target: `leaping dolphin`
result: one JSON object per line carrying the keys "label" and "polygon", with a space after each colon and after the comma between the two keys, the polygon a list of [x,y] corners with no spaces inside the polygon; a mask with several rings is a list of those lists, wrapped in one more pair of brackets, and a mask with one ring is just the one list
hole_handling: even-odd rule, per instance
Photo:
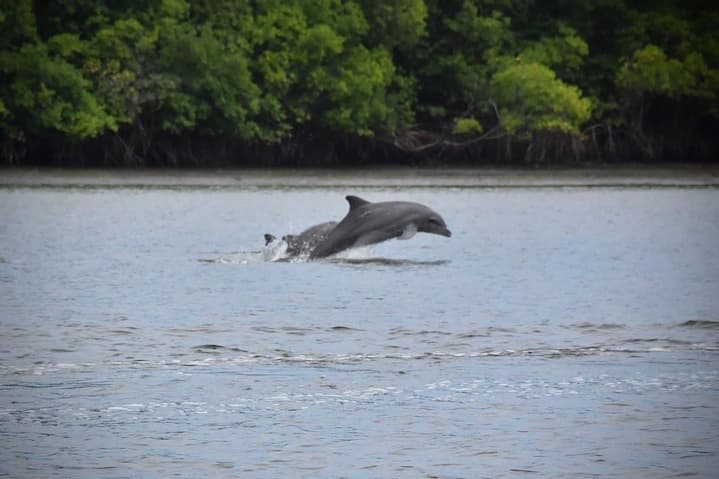
{"label": "leaping dolphin", "polygon": [[380,202],[373,203],[358,197],[346,196],[350,209],[341,222],[332,228],[310,253],[310,259],[323,258],[350,248],[364,246],[379,243],[392,238],[409,239],[419,232],[436,234],[451,238],[451,233],[442,217],[437,213],[428,207],[418,203],[398,201]]}

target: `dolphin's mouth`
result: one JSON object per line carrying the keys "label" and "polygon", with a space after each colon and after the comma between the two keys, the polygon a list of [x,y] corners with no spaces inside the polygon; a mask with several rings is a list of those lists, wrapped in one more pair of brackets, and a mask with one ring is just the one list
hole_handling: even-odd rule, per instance
{"label": "dolphin's mouth", "polygon": [[447,228],[440,228],[435,232],[438,234],[450,238],[452,235],[451,231]]}

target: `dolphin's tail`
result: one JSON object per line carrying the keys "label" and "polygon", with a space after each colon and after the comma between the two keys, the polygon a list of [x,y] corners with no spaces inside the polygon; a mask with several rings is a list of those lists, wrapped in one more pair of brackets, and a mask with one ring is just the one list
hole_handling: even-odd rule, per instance
{"label": "dolphin's tail", "polygon": [[276,238],[274,235],[267,233],[265,233],[264,236],[265,242],[265,246],[266,246],[273,242]]}

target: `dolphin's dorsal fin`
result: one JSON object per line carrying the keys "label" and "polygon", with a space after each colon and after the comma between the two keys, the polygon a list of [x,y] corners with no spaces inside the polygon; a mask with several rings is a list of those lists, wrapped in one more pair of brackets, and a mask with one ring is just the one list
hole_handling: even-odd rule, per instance
{"label": "dolphin's dorsal fin", "polygon": [[351,195],[349,195],[345,197],[350,206],[350,211],[357,208],[367,204],[370,204],[370,202],[359,197]]}

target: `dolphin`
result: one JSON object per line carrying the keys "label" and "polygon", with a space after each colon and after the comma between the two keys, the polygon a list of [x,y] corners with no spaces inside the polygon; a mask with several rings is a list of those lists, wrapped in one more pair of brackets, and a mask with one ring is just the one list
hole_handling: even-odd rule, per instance
{"label": "dolphin", "polygon": [[[337,224],[335,220],[311,226],[300,233],[296,235],[289,234],[282,237],[282,240],[287,243],[287,247],[286,252],[288,256],[296,256],[309,253],[322,241],[326,238],[329,233],[334,229]],[[277,239],[272,235],[268,233],[264,235],[265,241],[265,247]]]}
{"label": "dolphin", "polygon": [[392,238],[403,239],[409,239],[419,232],[436,234],[451,238],[451,233],[442,217],[437,213],[428,207],[417,203],[400,201],[378,202],[373,203],[356,196],[346,196],[350,209],[346,216],[335,226],[328,233],[310,252],[310,259],[326,257],[350,248],[379,243]]}

